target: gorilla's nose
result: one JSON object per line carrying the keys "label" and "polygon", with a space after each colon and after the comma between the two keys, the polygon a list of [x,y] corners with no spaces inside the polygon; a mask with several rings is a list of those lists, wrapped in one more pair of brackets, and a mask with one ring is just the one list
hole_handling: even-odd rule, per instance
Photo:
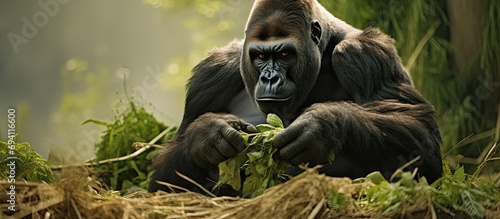
{"label": "gorilla's nose", "polygon": [[280,73],[277,71],[273,70],[271,71],[266,71],[261,74],[259,78],[259,82],[261,86],[268,88],[272,89],[270,90],[274,90],[276,89],[283,84],[283,81],[281,77],[280,78]]}

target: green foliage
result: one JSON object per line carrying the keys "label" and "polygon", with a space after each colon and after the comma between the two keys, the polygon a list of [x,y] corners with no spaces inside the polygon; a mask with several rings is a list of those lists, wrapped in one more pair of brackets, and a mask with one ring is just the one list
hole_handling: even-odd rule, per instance
{"label": "green foliage", "polygon": [[[267,117],[266,122],[270,125],[274,127],[272,128],[284,128],[284,126],[281,120],[277,115],[273,114],[269,114]],[[264,125],[265,127],[265,124]]]}
{"label": "green foliage", "polygon": [[[95,162],[99,161],[114,158],[125,156],[136,151],[132,146],[133,142],[148,142],[168,127],[155,119],[153,115],[147,112],[144,107],[138,107],[130,100],[127,108],[115,117],[114,122],[110,123],[93,120],[88,120],[83,124],[90,123],[106,127],[100,142],[96,144],[96,155]],[[95,169],[107,185],[111,186],[112,189],[124,191],[134,186],[138,186],[147,189],[147,167],[151,164],[150,155],[155,149],[151,148],[132,159],[98,166]],[[175,128],[164,138],[169,139],[174,135]]]}
{"label": "green foliage", "polygon": [[385,180],[365,189],[363,192],[363,200],[366,204],[366,206],[377,208],[385,209],[383,213],[391,213],[396,212],[403,203],[408,203],[413,204],[417,199],[419,195],[420,190],[416,188],[416,184],[413,182],[413,178],[410,172],[406,172],[402,174],[402,178],[397,182],[391,183]]}
{"label": "green foliage", "polygon": [[377,178],[375,184],[364,189],[361,196],[358,201],[366,208],[375,208],[384,209],[385,214],[391,215],[401,210],[402,206],[410,204],[421,205],[425,205],[427,200],[431,200],[431,204],[457,212],[462,212],[473,218],[485,218],[485,207],[492,207],[500,201],[500,188],[496,187],[493,181],[485,178],[473,178],[472,176],[465,174],[463,167],[458,168],[455,172],[452,172],[447,164],[445,164],[443,177],[439,179],[430,186],[424,178],[420,178],[419,182],[414,181],[412,174],[408,172],[404,172],[399,181],[391,183],[385,180],[381,181]]}
{"label": "green foliage", "polygon": [[215,189],[219,187],[223,184],[228,184],[236,190],[241,190],[241,171],[243,170],[247,176],[243,184],[243,195],[246,197],[255,197],[263,193],[265,189],[281,183],[282,181],[291,178],[283,172],[288,164],[277,156],[274,156],[278,150],[271,145],[275,135],[284,129],[282,121],[274,113],[267,116],[267,124],[262,124],[255,126],[260,133],[252,134],[241,132],[247,147],[243,151],[233,158],[227,160],[219,164],[219,180],[214,188]]}
{"label": "green foliage", "polygon": [[345,208],[345,204],[346,200],[345,195],[337,191],[337,189],[333,188],[331,188],[328,195],[327,202],[328,207],[332,209],[337,211],[341,211]]}
{"label": "green foliage", "polygon": [[463,167],[459,167],[453,174],[448,167],[444,172],[443,177],[436,181],[433,185],[435,189],[432,190],[431,196],[434,202],[440,204],[440,205],[449,207],[457,211],[461,211],[468,214],[471,218],[484,218],[485,211],[485,207],[491,207],[500,201],[500,188],[496,187],[491,180],[484,178],[476,178],[466,174]]}
{"label": "green foliage", "polygon": [[[52,183],[54,179],[53,175],[50,169],[46,166],[48,162],[42,158],[39,154],[30,148],[30,144],[27,142],[19,143],[15,143],[15,155],[9,155],[10,150],[8,146],[7,142],[0,142],[0,179],[8,180],[10,175],[10,168],[9,164],[13,161],[15,162],[15,174],[11,175],[15,177],[16,180],[25,180],[33,182],[43,182]],[[7,157],[17,157],[17,159],[10,159]]]}

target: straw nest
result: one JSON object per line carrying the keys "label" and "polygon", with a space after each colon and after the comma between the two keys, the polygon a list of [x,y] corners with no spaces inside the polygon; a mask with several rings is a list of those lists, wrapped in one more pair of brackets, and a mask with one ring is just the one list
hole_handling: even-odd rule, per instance
{"label": "straw nest", "polygon": [[[210,197],[194,193],[180,193],[176,194],[161,192],[154,193],[136,192],[124,197],[98,194],[95,187],[87,190],[88,186],[82,186],[82,179],[77,177],[69,178],[59,183],[52,185],[37,183],[16,183],[16,212],[12,217],[19,218],[30,216],[34,218],[169,218],[237,218],[241,219],[252,218],[267,218],[271,215],[275,218],[325,218],[348,214],[354,217],[367,217],[353,206],[347,206],[343,212],[332,212],[327,207],[326,201],[330,187],[335,186],[339,192],[344,193],[348,198],[358,194],[364,184],[351,184],[351,180],[347,178],[332,178],[317,174],[315,170],[311,169],[285,183],[269,189],[262,195],[252,199],[228,197]],[[3,180],[0,184],[5,192],[11,184]]]}
{"label": "straw nest", "polygon": [[[107,195],[103,189],[97,188],[93,180],[87,179],[83,181],[81,177],[71,177],[52,185],[25,182],[16,184],[16,212],[12,216],[7,210],[4,196],[1,202],[3,214],[15,218],[146,218],[236,218],[240,219],[261,218],[385,218],[380,210],[362,208],[354,201],[363,187],[370,185],[370,182],[353,184],[349,178],[333,178],[318,174],[315,169],[309,169],[287,182],[269,189],[264,194],[252,199],[228,197],[210,197],[195,193],[181,193],[175,194],[162,192],[150,193],[142,191],[133,193],[125,196]],[[340,212],[327,207],[327,199],[329,192],[333,187],[346,196],[345,205]],[[410,206],[406,211],[413,211],[412,215],[422,218],[425,214],[419,214],[419,212],[426,212],[426,207]],[[2,197],[12,184],[5,181],[0,181],[3,190]]]}

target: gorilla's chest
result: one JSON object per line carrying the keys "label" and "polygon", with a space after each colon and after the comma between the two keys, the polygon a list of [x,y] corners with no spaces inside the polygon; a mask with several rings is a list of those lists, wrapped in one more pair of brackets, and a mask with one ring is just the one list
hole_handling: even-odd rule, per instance
{"label": "gorilla's chest", "polygon": [[254,125],[266,123],[266,119],[264,115],[258,110],[254,102],[251,98],[247,93],[246,90],[241,90],[230,102],[228,108],[229,113],[233,114]]}

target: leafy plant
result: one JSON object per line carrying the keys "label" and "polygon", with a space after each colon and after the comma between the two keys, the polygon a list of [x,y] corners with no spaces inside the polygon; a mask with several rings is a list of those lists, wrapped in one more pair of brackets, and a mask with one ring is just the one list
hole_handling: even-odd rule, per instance
{"label": "leafy plant", "polygon": [[268,114],[267,119],[267,124],[261,124],[256,126],[258,133],[247,133],[241,132],[247,147],[236,156],[219,164],[219,180],[214,188],[215,189],[219,187],[223,184],[228,184],[236,190],[241,190],[241,171],[247,176],[243,184],[243,196],[248,197],[255,197],[263,193],[265,189],[281,183],[282,181],[290,178],[290,176],[284,173],[284,169],[288,164],[277,156],[274,156],[278,150],[271,145],[275,135],[284,129],[282,121],[274,114]]}
{"label": "leafy plant", "polygon": [[338,192],[336,188],[331,188],[329,191],[327,201],[327,206],[332,209],[334,210],[341,211],[345,208],[346,197],[345,196],[343,193]]}
{"label": "leafy plant", "polygon": [[[132,146],[133,142],[148,142],[168,127],[162,123],[157,121],[155,117],[146,111],[144,107],[138,107],[130,100],[127,108],[116,116],[114,122],[110,123],[94,120],[87,120],[82,124],[92,123],[106,127],[100,142],[96,144],[96,156],[95,161],[98,161],[125,156],[136,151]],[[148,184],[147,169],[151,162],[149,157],[155,149],[151,148],[132,159],[99,166],[95,168],[105,183],[113,189],[124,191],[132,187],[137,186],[146,189]],[[170,139],[173,135],[176,129],[172,129],[171,133],[168,133],[164,139]]]}
{"label": "leafy plant", "polygon": [[420,190],[417,183],[413,181],[413,176],[408,172],[404,172],[398,182],[390,183],[386,180],[384,180],[372,186],[367,188],[363,191],[364,195],[361,201],[367,205],[365,206],[371,207],[385,209],[384,212],[388,214],[396,212],[403,203],[414,203],[418,198]]}
{"label": "leafy plant", "polygon": [[431,195],[433,202],[443,206],[449,207],[457,211],[460,211],[466,213],[473,218],[484,218],[485,212],[485,207],[491,207],[497,203],[500,199],[500,188],[496,187],[492,181],[486,178],[476,178],[465,173],[463,166],[458,168],[453,174],[447,164],[445,165],[443,177],[434,183],[432,191]]}
{"label": "leafy plant", "polygon": [[[15,177],[15,180],[25,180],[33,182],[43,182],[52,183],[54,179],[53,175],[50,169],[46,166],[48,162],[42,158],[39,154],[30,148],[30,144],[27,142],[19,143],[15,143],[15,148],[14,150],[15,154],[10,154],[11,150],[6,142],[0,142],[0,178],[5,180],[14,179],[10,176]],[[15,172],[11,172],[11,168],[12,164]],[[15,157],[15,159],[9,159],[9,157]]]}
{"label": "leafy plant", "polygon": [[358,201],[364,206],[368,208],[375,208],[384,209],[384,213],[390,215],[398,212],[406,204],[422,205],[429,201],[436,206],[449,209],[456,212],[462,212],[473,218],[484,218],[486,212],[486,207],[492,207],[500,201],[500,188],[496,187],[493,181],[485,178],[475,178],[469,175],[465,174],[463,166],[452,172],[447,164],[445,164],[443,176],[431,185],[428,184],[424,177],[417,181],[413,180],[413,175],[409,172],[404,172],[399,181],[391,183],[386,180],[380,181],[364,189],[361,196]]}

